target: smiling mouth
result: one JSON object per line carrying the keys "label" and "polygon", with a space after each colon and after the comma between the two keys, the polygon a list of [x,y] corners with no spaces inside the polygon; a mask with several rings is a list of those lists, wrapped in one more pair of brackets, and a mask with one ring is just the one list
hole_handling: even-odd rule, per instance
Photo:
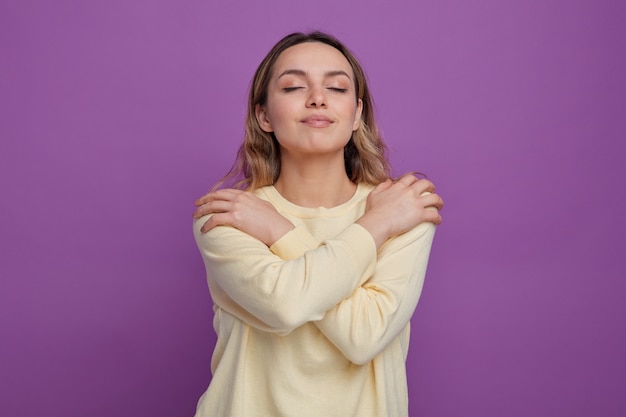
{"label": "smiling mouth", "polygon": [[302,123],[309,126],[314,127],[326,127],[332,124],[334,122],[333,121],[326,117],[322,116],[311,116],[302,120]]}

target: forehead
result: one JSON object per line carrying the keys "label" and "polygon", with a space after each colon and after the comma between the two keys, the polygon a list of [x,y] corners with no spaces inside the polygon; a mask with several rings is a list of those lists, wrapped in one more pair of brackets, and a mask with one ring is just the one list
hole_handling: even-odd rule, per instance
{"label": "forehead", "polygon": [[293,69],[303,70],[308,73],[311,72],[325,72],[339,70],[343,70],[352,76],[353,72],[349,62],[341,52],[332,46],[319,42],[307,42],[290,47],[281,53],[275,63],[273,71],[274,75],[282,73],[284,70]]}

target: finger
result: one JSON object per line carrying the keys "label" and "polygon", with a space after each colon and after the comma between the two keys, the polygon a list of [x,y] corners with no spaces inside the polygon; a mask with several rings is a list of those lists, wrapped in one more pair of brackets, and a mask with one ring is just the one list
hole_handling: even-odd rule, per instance
{"label": "finger", "polygon": [[435,224],[436,225],[438,225],[442,223],[442,218],[438,211],[434,211],[434,210],[428,212],[432,215],[427,217],[429,217],[427,221],[429,221]]}
{"label": "finger", "polygon": [[424,207],[433,207],[437,209],[437,210],[441,210],[442,209],[444,204],[443,201],[439,195],[435,194],[427,194],[422,196],[421,195],[419,204],[423,206]]}
{"label": "finger", "polygon": [[205,233],[211,230],[211,229],[215,227],[215,224],[214,220],[213,220],[215,216],[212,216],[210,219],[205,222],[204,223],[200,229],[202,233]]}
{"label": "finger", "polygon": [[418,182],[419,181],[414,175],[410,174],[407,174],[405,175],[396,182],[399,183],[400,183],[406,186],[410,186]]}
{"label": "finger", "polygon": [[425,192],[432,193],[434,193],[435,189],[435,188],[434,184],[430,181],[425,179],[418,179],[413,185],[413,186],[418,193],[421,194]]}
{"label": "finger", "polygon": [[200,206],[218,198],[218,192],[210,192],[201,197],[194,202],[195,206]]}
{"label": "finger", "polygon": [[436,224],[436,225],[441,224],[442,220],[441,214],[434,207],[430,206],[431,207],[426,207],[421,217],[422,217],[422,222],[430,222]]}
{"label": "finger", "polygon": [[206,215],[214,213],[218,213],[232,211],[233,203],[229,201],[216,200],[214,201],[210,201],[204,204],[197,209],[193,214],[193,218],[197,219]]}
{"label": "finger", "polygon": [[205,222],[201,228],[201,233],[206,233],[214,228],[218,226],[225,225],[231,225],[230,214],[228,213],[219,213],[212,216]]}
{"label": "finger", "polygon": [[195,206],[200,206],[209,202],[210,201],[215,200],[217,195],[218,195],[217,192],[210,192],[201,197],[194,202]]}
{"label": "finger", "polygon": [[393,183],[391,179],[388,179],[383,182],[379,183],[372,191],[371,194],[376,194],[385,190],[389,188]]}
{"label": "finger", "polygon": [[440,196],[439,198],[438,205],[436,207],[439,209],[437,210],[442,210],[445,204],[443,200],[443,198],[442,200]]}
{"label": "finger", "polygon": [[242,191],[234,189],[222,189],[217,191],[209,193],[203,196],[194,202],[195,206],[200,206],[214,200],[230,200],[234,198],[242,192]]}

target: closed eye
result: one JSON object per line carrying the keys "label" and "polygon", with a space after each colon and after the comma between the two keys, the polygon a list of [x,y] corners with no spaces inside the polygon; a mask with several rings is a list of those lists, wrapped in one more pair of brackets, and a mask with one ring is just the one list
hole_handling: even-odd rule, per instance
{"label": "closed eye", "polygon": [[286,87],[282,89],[285,92],[290,92],[295,91],[304,87],[300,87],[296,86],[297,87]]}
{"label": "closed eye", "polygon": [[334,87],[329,87],[329,90],[336,92],[342,93],[346,93],[348,90],[349,89]]}

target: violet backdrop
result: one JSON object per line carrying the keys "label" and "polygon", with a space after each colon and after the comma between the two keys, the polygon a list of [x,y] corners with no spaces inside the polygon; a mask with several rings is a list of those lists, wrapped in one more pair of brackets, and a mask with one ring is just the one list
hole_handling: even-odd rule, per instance
{"label": "violet backdrop", "polygon": [[368,72],[383,132],[391,148],[396,174],[415,169],[427,173],[445,199],[444,224],[438,229],[422,299],[414,316],[409,366],[411,416],[482,417],[517,416],[626,416],[626,255],[625,189],[626,89],[626,3],[619,1],[534,0],[526,1],[290,1],[113,0],[108,2],[5,0],[0,5],[0,414],[4,416],[192,416],[196,401],[210,381],[210,357],[214,341],[211,305],[203,267],[191,234],[192,202],[229,168],[242,135],[246,92],[253,70],[274,42],[290,31],[320,29],[335,34],[354,50]]}

